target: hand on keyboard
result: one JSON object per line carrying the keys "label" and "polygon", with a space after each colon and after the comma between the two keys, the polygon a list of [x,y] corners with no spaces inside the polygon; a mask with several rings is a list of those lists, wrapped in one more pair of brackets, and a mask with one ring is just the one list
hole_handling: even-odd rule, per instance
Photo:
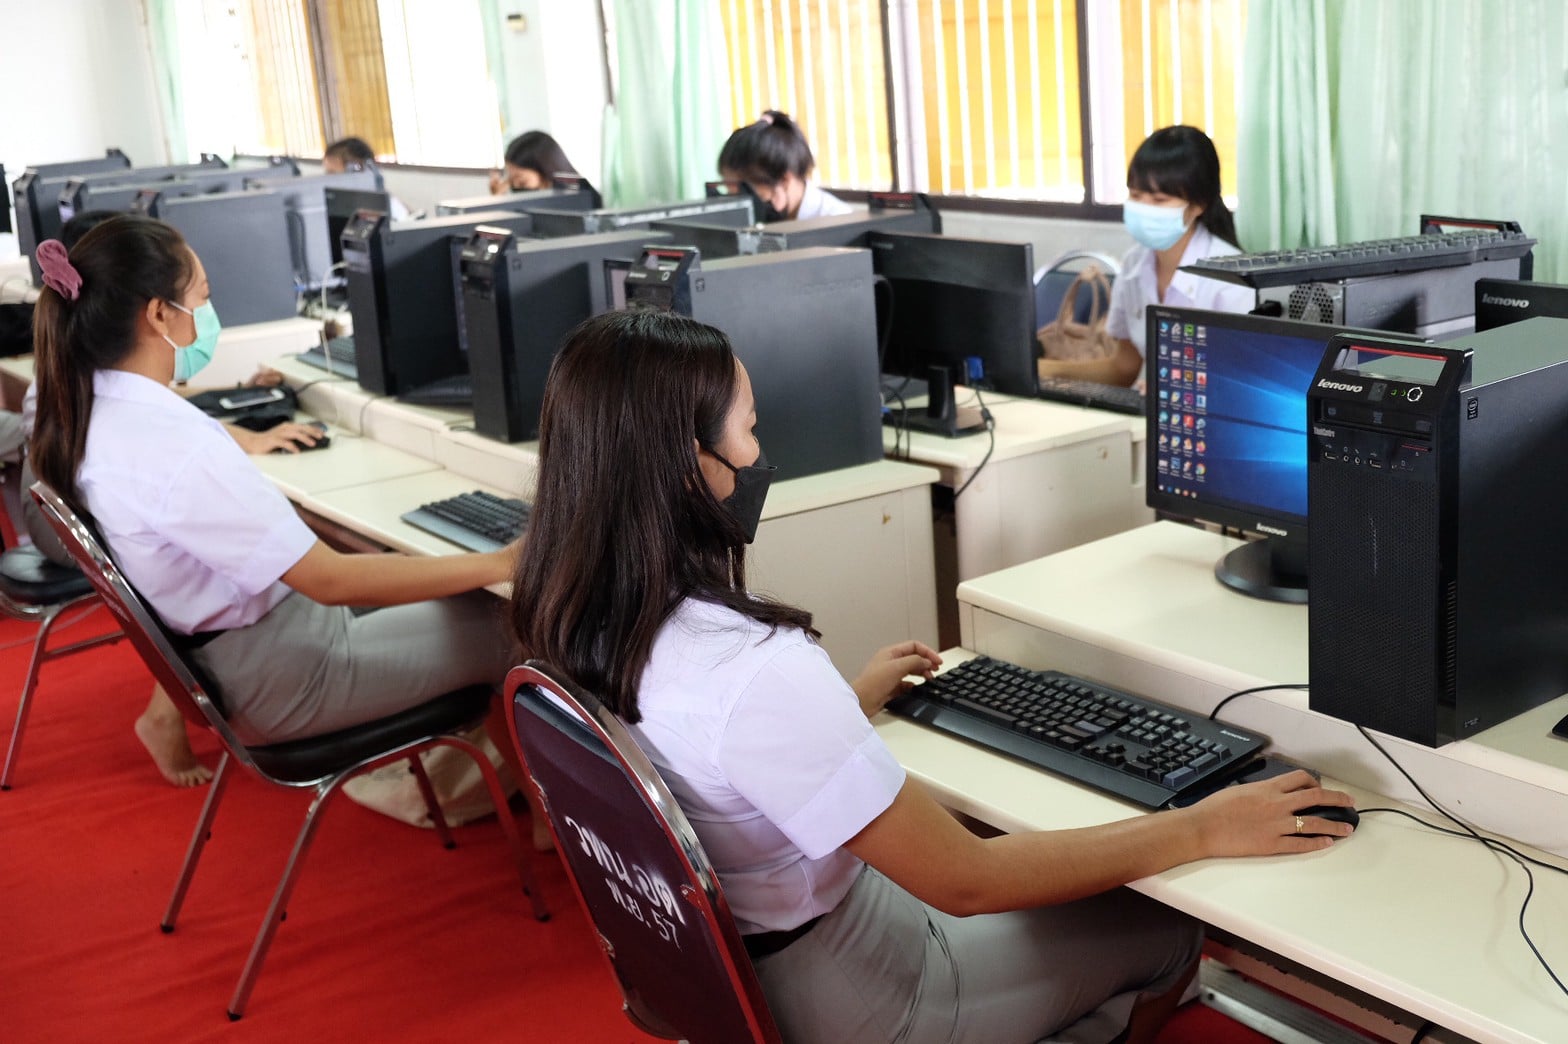
{"label": "hand on keyboard", "polygon": [[941,655],[921,642],[910,640],[878,650],[851,684],[867,717],[873,717],[883,709],[889,701],[912,687],[909,676],[914,675],[929,679],[942,664]]}

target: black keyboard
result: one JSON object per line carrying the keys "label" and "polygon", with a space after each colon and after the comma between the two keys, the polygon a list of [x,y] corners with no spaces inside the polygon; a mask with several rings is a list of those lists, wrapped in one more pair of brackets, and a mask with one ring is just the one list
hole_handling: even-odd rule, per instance
{"label": "black keyboard", "polygon": [[402,520],[471,551],[487,552],[497,550],[516,540],[527,527],[531,509],[530,505],[520,500],[499,497],[483,491],[474,491],[424,505],[401,516]]}
{"label": "black keyboard", "polygon": [[357,368],[353,335],[330,339],[323,347],[312,348],[295,356],[301,361],[336,375],[357,381]]}
{"label": "black keyboard", "polygon": [[407,404],[435,407],[468,407],[472,405],[473,388],[470,374],[459,374],[420,386],[399,394],[398,399]]}
{"label": "black keyboard", "polygon": [[1392,274],[1522,257],[1538,242],[1520,231],[1466,230],[1316,247],[1205,258],[1182,268],[1193,273],[1256,288]]}
{"label": "black keyboard", "polygon": [[1160,808],[1183,793],[1214,786],[1217,779],[1243,769],[1268,742],[1267,737],[1095,683],[1053,672],[1038,672],[984,656],[959,664],[891,701],[888,710],[1147,808]]}
{"label": "black keyboard", "polygon": [[1054,377],[1040,377],[1038,398],[1140,416],[1145,415],[1145,395],[1136,388],[1103,384],[1093,381]]}

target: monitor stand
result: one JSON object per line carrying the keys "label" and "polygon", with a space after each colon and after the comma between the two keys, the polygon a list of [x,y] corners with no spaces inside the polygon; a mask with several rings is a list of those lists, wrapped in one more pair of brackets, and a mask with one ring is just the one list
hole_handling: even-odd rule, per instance
{"label": "monitor stand", "polygon": [[1221,583],[1250,596],[1266,600],[1304,605],[1308,600],[1306,559],[1307,553],[1305,544],[1271,537],[1248,542],[1228,553],[1217,562],[1214,569],[1216,577]]}

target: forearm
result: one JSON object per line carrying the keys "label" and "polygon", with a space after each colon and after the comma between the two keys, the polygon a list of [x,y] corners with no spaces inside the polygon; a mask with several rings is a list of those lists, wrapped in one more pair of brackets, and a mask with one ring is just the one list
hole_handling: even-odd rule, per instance
{"label": "forearm", "polygon": [[1089,896],[1206,855],[1200,829],[1186,811],[1162,812],[1095,827],[1012,834],[983,839],[970,834],[913,781],[907,781],[889,809],[847,844],[851,851],[929,905],[959,916],[1049,905]]}
{"label": "forearm", "polygon": [[290,587],[323,604],[376,607],[405,604],[463,593],[510,579],[513,560],[508,551],[428,557],[339,553],[318,542],[304,558],[281,577]]}

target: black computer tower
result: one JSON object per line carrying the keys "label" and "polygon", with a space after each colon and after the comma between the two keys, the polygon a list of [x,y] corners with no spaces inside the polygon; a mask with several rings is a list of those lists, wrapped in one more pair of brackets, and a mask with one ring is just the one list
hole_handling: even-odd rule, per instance
{"label": "black computer tower", "polygon": [[368,210],[357,213],[344,228],[341,240],[353,329],[358,383],[372,393],[394,395],[466,372],[468,368],[457,311],[454,242],[464,241],[478,225],[490,225],[522,236],[532,227],[530,214],[499,211],[482,212],[394,223],[384,214]]}
{"label": "black computer tower", "polygon": [[1568,691],[1568,546],[1555,524],[1568,515],[1568,487],[1560,473],[1568,454],[1568,320],[1536,318],[1437,347],[1343,335],[1332,340],[1308,394],[1309,665],[1311,709],[1431,747],[1466,738]]}
{"label": "black computer tower", "polygon": [[716,221],[720,214],[742,215],[744,223],[749,223],[754,212],[750,196],[726,196],[618,208],[585,210],[540,209],[535,211],[534,234],[544,237],[551,237],[619,231],[634,228],[647,228],[652,222],[682,219]]}
{"label": "black computer tower", "polygon": [[609,307],[604,276],[604,260],[616,258],[636,260],[644,243],[668,240],[668,234],[639,230],[541,240],[517,240],[503,231],[478,228],[462,250],[460,276],[476,432],[507,443],[537,439],[545,380],[555,355],[568,333],[578,324]]}
{"label": "black computer tower", "polygon": [[631,306],[668,307],[718,328],[726,334],[751,378],[758,418],[756,433],[779,479],[791,479],[880,460],[883,454],[879,367],[871,253],[864,249],[815,248],[711,260],[672,247],[657,248],[627,275],[626,287]]}

